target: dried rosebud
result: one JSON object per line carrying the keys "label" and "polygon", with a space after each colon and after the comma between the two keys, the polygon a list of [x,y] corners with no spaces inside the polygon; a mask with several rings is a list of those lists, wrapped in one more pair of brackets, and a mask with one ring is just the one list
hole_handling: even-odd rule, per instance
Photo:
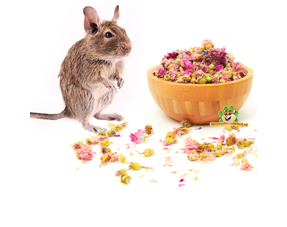
{"label": "dried rosebud", "polygon": [[121,177],[121,183],[127,184],[130,180],[132,178],[130,176],[126,174],[122,174]]}
{"label": "dried rosebud", "polygon": [[134,170],[139,170],[141,167],[142,166],[138,163],[134,162],[133,161],[129,167],[133,169]]}
{"label": "dried rosebud", "polygon": [[240,170],[247,171],[249,171],[253,169],[254,167],[248,162],[243,162],[241,165]]}
{"label": "dried rosebud", "polygon": [[120,156],[120,160],[123,164],[125,162],[126,158],[121,152]]}
{"label": "dried rosebud", "polygon": [[144,149],[144,151],[143,152],[145,157],[148,157],[154,154],[154,150],[152,149]]}

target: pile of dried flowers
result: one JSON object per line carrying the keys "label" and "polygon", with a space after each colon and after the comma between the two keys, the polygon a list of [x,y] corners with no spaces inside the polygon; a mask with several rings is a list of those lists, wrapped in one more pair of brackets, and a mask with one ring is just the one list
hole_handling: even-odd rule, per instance
{"label": "pile of dried flowers", "polygon": [[[123,122],[125,123],[115,125],[114,123],[110,123],[109,121],[108,125],[110,128],[108,132],[107,133],[108,137],[120,137],[119,133],[118,135],[117,133],[123,129],[123,128],[127,126],[128,122],[128,121]],[[105,131],[101,131],[99,132],[103,135],[106,135]]]}
{"label": "pile of dried flowers", "polygon": [[[188,136],[185,140],[185,147],[180,149],[187,154],[187,159],[191,161],[197,161],[197,160],[206,162],[213,161],[217,158],[223,156],[231,156],[235,151],[234,145],[236,145],[238,149],[249,148],[255,142],[246,138],[242,139],[243,138],[236,138],[234,132],[228,136],[225,141],[225,135],[221,134],[219,138],[213,137],[209,138],[217,140],[217,144],[210,143],[206,142],[200,143]],[[247,154],[253,153],[252,149],[245,149],[243,153],[239,153],[233,158],[233,164],[231,165],[237,166],[240,164],[239,159],[242,159],[242,163],[240,170],[248,171],[254,168],[247,160],[248,159],[243,159]]]}
{"label": "pile of dried flowers", "polygon": [[210,83],[223,83],[237,80],[241,78],[246,76],[248,72],[245,66],[239,62],[235,62],[234,57],[230,54],[226,54],[226,47],[220,48],[215,48],[211,40],[204,39],[201,47],[196,47],[179,51],[179,50],[174,51],[164,56],[160,64],[152,72],[153,75],[159,78],[161,78],[167,81],[179,83],[203,84]]}

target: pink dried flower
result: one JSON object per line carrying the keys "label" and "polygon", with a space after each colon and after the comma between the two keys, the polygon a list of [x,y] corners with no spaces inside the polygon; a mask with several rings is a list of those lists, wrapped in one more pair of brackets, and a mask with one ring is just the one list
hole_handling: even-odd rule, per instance
{"label": "pink dried flower", "polygon": [[197,77],[204,75],[204,72],[201,70],[198,70],[194,73],[198,76]]}
{"label": "pink dried flower", "polygon": [[185,181],[182,177],[181,180],[178,182],[182,182]]}
{"label": "pink dried flower", "polygon": [[223,134],[221,135],[220,136],[218,142],[224,143],[225,139],[225,135]]}
{"label": "pink dried flower", "polygon": [[166,72],[164,68],[162,67],[164,66],[159,65],[158,68],[158,75],[162,77],[166,74]]}
{"label": "pink dried flower", "polygon": [[208,66],[204,64],[200,64],[201,69],[205,72],[208,72],[209,71],[209,67]]}
{"label": "pink dried flower", "polygon": [[243,162],[241,165],[240,170],[247,171],[249,171],[253,169],[254,167],[248,162]]}
{"label": "pink dried flower", "polygon": [[79,159],[83,160],[84,162],[89,161],[93,159],[93,153],[92,148],[91,146],[87,144],[83,144],[81,148],[82,149],[77,150],[76,155]]}
{"label": "pink dried flower", "polygon": [[188,69],[192,69],[193,66],[191,62],[185,59],[182,59],[182,63],[185,68]]}
{"label": "pink dried flower", "polygon": [[217,71],[222,70],[223,70],[223,66],[221,65],[217,65],[216,68]]}
{"label": "pink dried flower", "polygon": [[214,161],[216,158],[216,153],[214,152],[205,152],[205,155],[203,159],[201,160],[204,161]]}
{"label": "pink dried flower", "polygon": [[136,144],[143,143],[145,139],[144,138],[145,130],[139,129],[136,133],[132,134],[134,133],[130,133],[129,138],[130,136],[131,141]]}
{"label": "pink dried flower", "polygon": [[178,53],[173,51],[174,52],[166,53],[168,54],[163,57],[167,59],[171,58],[175,59],[179,54]]}
{"label": "pink dried flower", "polygon": [[211,39],[204,39],[202,42],[202,44],[204,47],[209,44],[210,45],[213,47],[214,47],[214,44],[213,44]]}
{"label": "pink dried flower", "polygon": [[184,71],[180,74],[182,75],[186,75],[187,74],[188,76],[191,71],[190,69]]}
{"label": "pink dried flower", "polygon": [[219,83],[219,78],[218,77],[214,77],[213,80],[214,83]]}
{"label": "pink dried flower", "polygon": [[187,157],[188,160],[193,161],[198,160],[199,156],[199,154],[195,152],[196,153],[189,153]]}
{"label": "pink dried flower", "polygon": [[108,157],[109,155],[110,157],[109,161],[111,162],[115,162],[119,160],[119,155],[115,153],[114,153],[110,152],[112,153],[107,153]]}

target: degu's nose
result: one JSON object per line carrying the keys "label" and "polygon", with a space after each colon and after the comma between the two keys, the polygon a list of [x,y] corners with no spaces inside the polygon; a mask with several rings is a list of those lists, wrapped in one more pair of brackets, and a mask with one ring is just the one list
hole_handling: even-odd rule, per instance
{"label": "degu's nose", "polygon": [[131,51],[131,47],[127,47],[126,49],[126,53],[130,53]]}

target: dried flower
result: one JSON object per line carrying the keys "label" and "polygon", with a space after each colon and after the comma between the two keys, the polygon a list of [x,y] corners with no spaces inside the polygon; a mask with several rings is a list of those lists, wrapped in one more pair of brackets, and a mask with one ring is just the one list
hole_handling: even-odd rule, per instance
{"label": "dried flower", "polygon": [[147,135],[149,135],[153,134],[154,131],[153,130],[152,126],[148,125],[146,126],[145,127],[145,131]]}
{"label": "dried flower", "polygon": [[139,163],[134,162],[132,162],[129,167],[133,169],[134,170],[138,170],[142,167],[141,166]]}
{"label": "dried flower", "polygon": [[134,133],[130,133],[129,138],[130,136],[131,141],[136,144],[142,143],[144,142],[146,137],[144,136],[145,132],[145,130],[143,130],[139,129],[136,133],[132,134]]}
{"label": "dried flower", "polygon": [[108,147],[110,143],[108,139],[106,139],[102,141],[101,144],[102,146],[107,147]]}
{"label": "dried flower", "polygon": [[72,146],[72,149],[75,151],[81,148],[83,144],[84,143],[80,141],[76,143],[75,142]]}
{"label": "dried flower", "polygon": [[102,130],[98,132],[98,135],[103,136],[107,135],[106,134],[106,132]]}
{"label": "dried flower", "polygon": [[109,153],[104,153],[106,154],[103,154],[100,158],[102,164],[104,165],[112,158],[107,154]]}
{"label": "dried flower", "polygon": [[239,159],[241,159],[243,156],[243,154],[241,153],[237,153],[236,157]]}
{"label": "dried flower", "polygon": [[231,134],[226,140],[226,142],[227,146],[231,146],[235,144],[237,140],[237,137],[236,139],[235,134]]}
{"label": "dried flower", "polygon": [[223,155],[223,151],[221,150],[217,150],[216,152],[216,156],[219,157],[221,157]]}
{"label": "dried flower", "polygon": [[239,139],[236,143],[236,144],[238,148],[239,149],[243,149],[244,147],[244,140],[243,139]]}
{"label": "dried flower", "polygon": [[120,160],[123,164],[125,162],[126,158],[121,152],[120,154]]}
{"label": "dried flower", "polygon": [[247,171],[249,171],[253,169],[254,167],[248,162],[243,162],[241,165],[240,170]]}
{"label": "dried flower", "polygon": [[241,163],[248,162],[247,159],[243,159],[242,158]]}
{"label": "dried flower", "polygon": [[183,120],[185,121],[181,121],[180,124],[181,126],[187,128],[191,127],[190,121],[189,123],[187,120]]}
{"label": "dried flower", "polygon": [[154,150],[152,149],[144,149],[144,151],[143,152],[145,157],[148,157],[154,154]]}
{"label": "dried flower", "polygon": [[191,161],[195,161],[198,160],[199,156],[199,154],[197,153],[190,153],[189,155],[188,153],[187,159]]}
{"label": "dried flower", "polygon": [[111,149],[106,147],[102,147],[101,150],[101,151],[103,154],[106,153],[110,153],[111,151]]}
{"label": "dried flower", "polygon": [[91,146],[87,144],[83,144],[80,149],[79,148],[76,152],[77,159],[78,158],[84,161],[84,162],[89,161],[93,159],[93,152]]}
{"label": "dried flower", "polygon": [[121,174],[121,183],[127,184],[130,180],[131,178],[129,175],[125,174]]}

